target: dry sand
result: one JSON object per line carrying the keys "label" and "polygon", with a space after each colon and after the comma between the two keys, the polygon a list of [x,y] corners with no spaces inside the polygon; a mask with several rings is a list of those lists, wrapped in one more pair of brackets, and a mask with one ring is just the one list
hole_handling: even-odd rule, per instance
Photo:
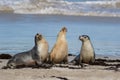
{"label": "dry sand", "polygon": [[[109,66],[105,66],[93,65],[89,65],[87,66],[83,69],[73,69],[65,68],[57,67],[53,67],[50,69],[34,69],[30,68],[14,69],[0,69],[0,80],[120,80],[120,70],[118,67],[118,71],[107,69],[111,67]],[[6,64],[8,60],[6,60],[0,59],[0,61],[3,61],[1,62],[0,63],[0,68],[6,65]]]}

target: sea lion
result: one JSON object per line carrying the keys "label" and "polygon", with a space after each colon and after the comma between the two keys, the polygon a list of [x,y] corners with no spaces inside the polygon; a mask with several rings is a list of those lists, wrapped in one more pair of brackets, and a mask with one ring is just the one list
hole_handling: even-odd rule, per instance
{"label": "sea lion", "polygon": [[75,61],[75,64],[81,65],[82,68],[83,66],[82,62],[83,63],[89,64],[94,63],[95,59],[95,53],[94,49],[90,40],[90,37],[87,35],[81,35],[83,36],[79,36],[79,38],[82,42],[81,50],[79,55],[75,57],[75,59],[71,62]]}
{"label": "sea lion", "polygon": [[50,53],[50,61],[54,64],[63,63],[67,63],[68,61],[68,46],[67,42],[66,37],[67,28],[65,27],[63,27],[60,31],[57,36],[57,39],[55,44]]}
{"label": "sea lion", "polygon": [[48,55],[48,49],[49,47],[47,42],[44,37],[40,34],[37,33],[35,36],[35,46],[30,50],[25,52],[19,53],[15,55],[8,61],[7,66],[9,68],[16,68],[26,66],[33,66],[37,64],[37,65],[41,65],[43,63],[47,61]]}

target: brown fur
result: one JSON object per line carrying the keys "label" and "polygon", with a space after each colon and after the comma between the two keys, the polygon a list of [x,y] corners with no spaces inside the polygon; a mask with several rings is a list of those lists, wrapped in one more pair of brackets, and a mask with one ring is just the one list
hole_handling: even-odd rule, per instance
{"label": "brown fur", "polygon": [[37,43],[38,44],[40,45],[37,45],[37,49],[39,57],[41,62],[46,62],[48,58],[48,52],[49,46],[47,42],[43,36],[42,35],[37,37],[42,40],[38,40]]}
{"label": "brown fur", "polygon": [[67,63],[68,61],[68,47],[66,39],[66,35],[67,29],[64,27],[63,27],[58,34],[56,43],[55,44],[51,51],[50,56],[50,61],[55,64],[56,63],[63,63],[61,62]]}

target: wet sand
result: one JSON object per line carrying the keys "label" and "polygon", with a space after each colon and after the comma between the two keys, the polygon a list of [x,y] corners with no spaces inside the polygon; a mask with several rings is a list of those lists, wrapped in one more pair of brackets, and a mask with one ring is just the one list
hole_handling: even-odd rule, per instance
{"label": "wet sand", "polygon": [[[81,69],[82,68],[78,69],[71,69],[68,67],[65,68],[61,67],[53,67],[50,69],[46,69],[38,68],[40,69],[34,68],[35,69],[31,68],[27,68],[15,69],[0,69],[0,79],[3,80],[119,80],[120,78],[120,67],[119,69],[120,65],[117,69],[116,66],[114,66],[120,64],[120,62],[119,60],[114,58],[114,60],[108,59],[109,58],[105,59],[107,57],[102,57],[102,61],[101,59],[100,62],[104,61],[104,63],[109,64],[111,65],[103,65],[99,64],[98,66],[98,64],[92,65],[87,65],[85,68]],[[7,58],[7,60],[3,59],[0,59],[1,63],[0,61],[0,68],[1,68],[6,65],[6,64],[8,60]],[[68,58],[70,59],[75,58],[72,56],[70,57]],[[96,59],[96,61],[99,61],[99,59]]]}

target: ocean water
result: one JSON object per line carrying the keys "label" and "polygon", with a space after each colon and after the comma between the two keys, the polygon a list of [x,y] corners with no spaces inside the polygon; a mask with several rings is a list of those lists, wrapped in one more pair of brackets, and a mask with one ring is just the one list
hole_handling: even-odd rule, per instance
{"label": "ocean water", "polygon": [[107,16],[120,17],[120,0],[0,0],[0,12],[4,11],[5,12],[10,12],[18,14],[49,14],[66,15],[74,15],[79,16],[77,15],[81,16],[79,15],[86,16]]}
{"label": "ocean water", "polygon": [[101,17],[83,16],[75,16],[57,15],[49,15],[31,14],[23,14],[5,13],[0,13],[0,53],[7,53],[14,54],[25,51],[30,50],[34,45],[34,37],[36,33],[40,33],[45,37],[49,44],[49,51],[51,51],[51,49],[56,41],[57,35],[60,30],[63,26],[66,26],[68,30],[67,34],[67,38],[69,49],[69,53],[76,54],[76,55],[79,54],[81,46],[81,41],[77,38],[81,35],[89,35],[91,39],[91,41],[94,47],[96,54],[105,55],[107,55],[120,56],[120,18],[118,17]]}
{"label": "ocean water", "polygon": [[[79,35],[85,34],[89,35],[95,48],[96,55],[97,54],[120,56],[120,31],[119,33],[120,27],[120,0],[0,0],[0,49],[0,53],[5,53],[16,54],[16,53],[25,51],[31,49],[34,45],[34,37],[36,33],[40,33],[43,34],[49,43],[50,48],[49,51],[50,51],[54,44],[55,43],[57,34],[62,27],[62,26],[66,26],[68,29],[67,38],[69,46],[69,53],[75,54],[79,54],[81,43],[78,39]],[[94,17],[96,16],[103,16],[101,17]]]}

